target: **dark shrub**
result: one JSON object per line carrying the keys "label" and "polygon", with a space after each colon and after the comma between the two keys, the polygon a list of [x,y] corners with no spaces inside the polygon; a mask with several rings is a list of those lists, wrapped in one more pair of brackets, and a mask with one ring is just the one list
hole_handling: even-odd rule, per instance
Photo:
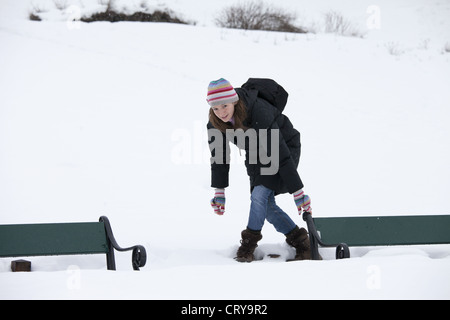
{"label": "dark shrub", "polygon": [[188,23],[176,17],[173,17],[169,12],[157,11],[152,13],[136,12],[130,15],[124,13],[120,13],[113,10],[107,10],[107,11],[94,14],[89,17],[84,17],[80,20],[84,22],[107,21],[111,22],[128,21],[151,22],[160,22],[175,23],[186,24]]}
{"label": "dark shrub", "polygon": [[275,31],[301,33],[306,33],[306,30],[296,26],[293,24],[296,19],[295,14],[285,12],[284,10],[267,6],[263,3],[259,2],[251,2],[249,3],[231,6],[227,8],[222,12],[221,16],[216,19],[216,24],[221,27],[230,28],[249,30],[258,30]]}

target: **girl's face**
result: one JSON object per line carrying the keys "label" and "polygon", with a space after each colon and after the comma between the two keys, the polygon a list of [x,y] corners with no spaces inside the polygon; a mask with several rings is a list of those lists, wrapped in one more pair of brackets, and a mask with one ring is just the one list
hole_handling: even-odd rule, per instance
{"label": "girl's face", "polygon": [[212,107],[214,114],[220,119],[224,122],[229,122],[233,116],[234,115],[235,105],[237,103],[228,103],[230,104],[225,104]]}

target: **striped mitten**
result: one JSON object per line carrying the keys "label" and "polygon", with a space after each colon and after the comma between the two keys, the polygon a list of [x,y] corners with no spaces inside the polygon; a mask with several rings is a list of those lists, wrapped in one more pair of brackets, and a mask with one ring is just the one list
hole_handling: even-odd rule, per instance
{"label": "striped mitten", "polygon": [[299,190],[293,194],[295,203],[297,207],[299,215],[301,215],[303,211],[307,212],[312,213],[311,202],[311,200],[309,196],[304,194],[303,190],[301,189]]}
{"label": "striped mitten", "polygon": [[212,207],[217,215],[223,215],[225,211],[225,190],[223,189],[215,189],[215,193],[214,197],[210,202]]}

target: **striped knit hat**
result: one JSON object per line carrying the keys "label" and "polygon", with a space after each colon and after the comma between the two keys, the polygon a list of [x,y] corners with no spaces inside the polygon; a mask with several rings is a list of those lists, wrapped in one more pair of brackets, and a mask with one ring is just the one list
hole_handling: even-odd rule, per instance
{"label": "striped knit hat", "polygon": [[211,81],[208,87],[207,100],[208,104],[212,107],[219,105],[226,104],[238,101],[239,98],[236,92],[230,83],[230,82],[222,78],[215,81]]}

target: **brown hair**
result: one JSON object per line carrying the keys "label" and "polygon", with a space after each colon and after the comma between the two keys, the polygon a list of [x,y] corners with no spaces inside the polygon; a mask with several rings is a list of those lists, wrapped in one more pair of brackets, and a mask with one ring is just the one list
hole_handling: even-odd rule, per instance
{"label": "brown hair", "polygon": [[229,122],[226,123],[224,122],[216,116],[212,108],[210,108],[209,115],[209,119],[213,126],[217,129],[224,133],[225,133],[226,129],[237,129],[241,128],[241,129],[245,130],[247,129],[243,124],[243,123],[247,117],[246,107],[244,102],[240,98],[237,102],[235,106],[234,115],[233,114],[235,124],[234,126]]}

